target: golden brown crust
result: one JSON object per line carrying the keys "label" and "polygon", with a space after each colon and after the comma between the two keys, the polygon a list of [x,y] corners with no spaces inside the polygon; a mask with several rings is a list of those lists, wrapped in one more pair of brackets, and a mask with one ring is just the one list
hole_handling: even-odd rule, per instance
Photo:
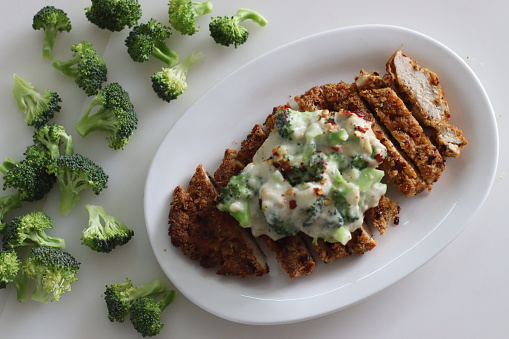
{"label": "golden brown crust", "polygon": [[382,196],[379,203],[376,207],[368,209],[366,212],[366,219],[378,230],[381,235],[383,235],[388,227],[388,226],[391,221],[396,219],[400,211],[400,207],[397,202],[392,200],[386,196]]}

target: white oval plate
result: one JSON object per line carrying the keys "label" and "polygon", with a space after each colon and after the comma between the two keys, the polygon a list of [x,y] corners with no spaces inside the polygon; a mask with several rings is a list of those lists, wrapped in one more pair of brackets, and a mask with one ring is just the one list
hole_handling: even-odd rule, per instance
{"label": "white oval plate", "polygon": [[[202,96],[177,122],[164,139],[154,158],[146,180],[145,203],[146,223],[151,244],[162,269],[180,292],[200,307],[213,314],[232,321],[251,324],[278,324],[300,321],[324,315],[344,308],[370,296],[396,282],[424,264],[449,244],[466,226],[485,200],[494,179],[498,155],[498,138],[494,114],[488,98],[478,79],[462,59],[444,45],[420,33],[399,27],[379,25],[367,25],[341,28],[307,37],[283,46],[249,63],[230,75]],[[274,106],[282,104],[313,86],[338,81],[352,82],[360,69],[385,73],[385,63],[394,51],[401,48],[408,55],[438,74],[452,111],[452,122],[462,129],[469,143],[459,158],[447,160],[447,169],[431,194],[424,193],[412,198],[397,197],[402,209],[400,226],[391,227],[384,236],[378,237],[379,245],[372,251],[360,257],[351,257],[326,265],[320,263],[311,275],[291,280],[281,270],[267,250],[271,271],[267,276],[244,279],[216,275],[214,270],[204,270],[171,245],[167,233],[167,219],[173,188],[178,185],[186,186],[197,165],[201,163],[211,172],[215,171],[226,148],[236,148],[254,124],[263,122]]]}

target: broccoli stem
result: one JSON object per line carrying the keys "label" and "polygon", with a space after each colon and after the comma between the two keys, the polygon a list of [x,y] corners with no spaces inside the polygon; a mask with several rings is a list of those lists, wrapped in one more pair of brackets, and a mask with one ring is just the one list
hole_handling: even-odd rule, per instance
{"label": "broccoli stem", "polygon": [[43,49],[42,54],[45,59],[50,60],[53,58],[53,53],[52,53],[56,38],[58,31],[55,27],[50,26],[46,26],[44,30]]}
{"label": "broccoli stem", "polygon": [[163,312],[165,308],[173,302],[176,296],[176,291],[174,290],[168,290],[158,302],[159,308],[160,306],[161,313]]}
{"label": "broccoli stem", "polygon": [[60,248],[64,248],[65,246],[65,240],[61,238],[48,236],[45,232],[38,232],[34,234],[29,234],[27,238],[29,239],[39,246],[43,246]]}
{"label": "broccoli stem", "polygon": [[160,43],[155,45],[152,53],[153,56],[167,64],[170,68],[174,66],[178,63],[179,59],[179,55],[169,47],[169,46],[164,43]]}
{"label": "broccoli stem", "polygon": [[263,26],[267,25],[268,21],[256,11],[249,9],[242,8],[240,9],[239,9],[234,17],[235,20],[240,23],[246,20],[251,20],[263,27]]}
{"label": "broccoli stem", "polygon": [[156,279],[148,283],[138,286],[137,287],[135,292],[130,296],[132,301],[133,300],[137,300],[136,299],[148,296],[156,295],[166,291],[165,285],[164,285],[163,281],[159,279]]}
{"label": "broccoli stem", "polygon": [[213,5],[211,1],[205,1],[203,2],[194,2],[192,3],[196,16],[202,16],[211,13],[213,8]]}
{"label": "broccoli stem", "polygon": [[192,53],[192,54],[185,58],[181,63],[177,65],[174,69],[178,77],[184,77],[186,76],[188,71],[192,64],[193,64],[205,56],[201,53]]}
{"label": "broccoli stem", "polygon": [[53,67],[61,72],[65,75],[70,77],[74,77],[75,73],[76,64],[79,62],[79,56],[73,56],[72,58],[66,61],[55,60],[52,64]]}
{"label": "broccoli stem", "polygon": [[28,301],[29,293],[29,279],[27,275],[22,271],[15,278],[13,282],[14,285],[17,293],[17,298],[18,302],[24,302]]}
{"label": "broccoli stem", "polygon": [[77,203],[79,199],[79,191],[74,188],[72,184],[60,182],[59,186],[60,186],[61,197],[60,202],[60,213],[67,216]]}
{"label": "broccoli stem", "polygon": [[[75,127],[78,133],[83,137],[87,136],[91,132],[95,130],[102,131],[113,131],[115,128],[115,120],[109,119],[111,116],[111,114],[108,109],[107,109],[102,106],[92,115],[89,115],[94,107],[99,106],[99,100],[93,100],[82,118],[76,123]],[[97,101],[97,104],[94,103]]]}
{"label": "broccoli stem", "polygon": [[13,91],[17,105],[20,111],[25,112],[31,111],[35,107],[37,106],[37,103],[44,101],[43,95],[34,89],[32,85],[17,75],[14,75],[14,83],[12,91]]}

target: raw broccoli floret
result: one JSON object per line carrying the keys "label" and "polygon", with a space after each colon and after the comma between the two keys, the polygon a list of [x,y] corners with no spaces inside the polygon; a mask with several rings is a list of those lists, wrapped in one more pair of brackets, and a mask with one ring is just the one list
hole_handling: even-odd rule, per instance
{"label": "raw broccoli floret", "polygon": [[226,46],[233,45],[237,48],[239,46],[243,44],[247,41],[249,34],[248,30],[240,24],[246,20],[251,20],[263,27],[269,22],[259,13],[250,9],[240,8],[234,16],[213,17],[209,25],[210,34],[216,43]]}
{"label": "raw broccoli floret", "polygon": [[161,320],[161,316],[164,310],[174,301],[176,294],[176,290],[168,290],[161,299],[157,300],[150,296],[137,299],[132,304],[130,308],[130,320],[134,328],[144,337],[150,337],[159,334],[164,325],[164,324]]}
{"label": "raw broccoli floret", "polygon": [[177,99],[187,88],[187,73],[192,64],[204,57],[202,53],[194,53],[175,66],[170,68],[164,68],[160,71],[153,74],[152,79],[152,88],[159,98],[167,102]]}
{"label": "raw broccoli floret", "polygon": [[18,274],[22,267],[22,263],[17,254],[15,250],[11,249],[12,250],[0,250],[0,289],[6,288],[7,284],[14,282]]}
{"label": "raw broccoli floret", "polygon": [[13,94],[19,110],[23,113],[25,122],[28,126],[32,126],[38,128],[47,123],[53,118],[55,114],[61,110],[60,104],[62,101],[58,93],[48,89],[43,92],[39,92],[34,86],[14,73],[14,79]]}
{"label": "raw broccoli floret", "polygon": [[71,58],[65,61],[61,61],[57,60],[52,63],[53,67],[66,75],[73,78],[78,86],[83,89],[88,96],[96,95],[102,87],[103,83],[107,81],[107,67],[103,59],[97,53],[93,45],[88,42],[84,41],[71,46],[72,56]]}
{"label": "raw broccoli floret", "polygon": [[154,19],[150,19],[147,23],[138,24],[132,28],[125,40],[127,51],[131,58],[136,62],[146,62],[152,56],[162,61],[170,67],[172,67],[177,64],[179,55],[166,44],[166,40],[170,37],[172,33],[171,29]]}
{"label": "raw broccoli floret", "polygon": [[51,60],[53,56],[52,55],[54,44],[58,33],[66,31],[69,32],[72,28],[71,22],[67,14],[61,9],[56,8],[53,6],[45,6],[34,15],[32,26],[34,30],[44,29],[43,49],[42,54],[45,59]]}
{"label": "raw broccoli floret", "polygon": [[137,0],[92,0],[91,5],[85,9],[85,14],[88,20],[100,28],[109,30],[113,32],[117,32],[122,30],[126,27],[131,27],[137,24],[142,15],[142,10],[141,6]]}
{"label": "raw broccoli floret", "polygon": [[24,159],[20,161],[16,161],[11,158],[7,158],[0,166],[0,172],[4,174],[4,189],[13,188],[18,192],[20,201],[36,201],[42,199],[51,189],[55,181],[55,177],[47,172],[47,168],[51,162],[51,158],[48,152],[42,147],[38,145],[29,145],[24,153]]}
{"label": "raw broccoli floret", "polygon": [[134,231],[126,226],[126,225],[115,217],[106,213],[106,212],[102,206],[90,205],[85,205],[89,215],[88,227],[83,232],[82,243],[95,251],[100,252],[108,253],[118,246],[121,246],[129,242],[134,235]]}
{"label": "raw broccoli floret", "polygon": [[[31,249],[29,256],[27,258],[23,267],[23,272],[28,280],[24,282],[35,281],[35,286],[31,298],[36,302],[46,303],[50,301],[58,301],[67,292],[71,291],[71,284],[78,280],[76,276],[80,267],[80,263],[70,254],[58,248],[48,247],[36,247]],[[22,284],[17,288],[23,288]]]}
{"label": "raw broccoli floret", "polygon": [[174,29],[185,35],[192,35],[198,32],[200,27],[196,24],[197,17],[205,15],[212,12],[213,5],[211,1],[198,2],[194,2],[190,0],[170,0],[168,13],[169,15],[169,22]]}
{"label": "raw broccoli floret", "polygon": [[56,176],[60,189],[61,194],[60,205],[60,214],[67,215],[72,210],[78,201],[82,191],[90,189],[97,195],[104,189],[107,188],[108,175],[104,172],[103,168],[96,164],[90,159],[79,154],[74,154],[70,155],[64,155],[57,158],[49,165],[48,172]]}
{"label": "raw broccoli floret", "polygon": [[6,225],[3,234],[3,248],[12,249],[22,246],[43,246],[61,248],[65,248],[65,243],[64,239],[57,237],[51,237],[46,234],[46,229],[53,229],[53,223],[50,217],[45,213],[41,211],[36,211],[14,218]]}
{"label": "raw broccoli floret", "polygon": [[4,220],[5,216],[10,212],[21,207],[22,207],[23,203],[21,199],[20,200],[20,195],[19,193],[15,193],[10,195],[0,197],[0,232],[1,234],[4,230],[7,224]]}
{"label": "raw broccoli floret", "polygon": [[254,190],[249,185],[247,177],[241,173],[231,177],[229,183],[220,191],[218,209],[222,211],[228,212],[238,221],[241,226],[246,226],[250,224],[249,205],[249,201],[254,195]]}
{"label": "raw broccoli floret", "polygon": [[53,123],[44,125],[33,133],[33,140],[35,144],[46,149],[49,154],[51,158],[56,158],[62,155],[69,155],[74,153],[74,148],[72,140],[72,136],[68,134],[63,126],[56,123]]}
{"label": "raw broccoli floret", "polygon": [[79,134],[84,137],[93,131],[102,131],[108,133],[109,148],[117,149],[123,149],[128,143],[135,129],[137,128],[138,118],[131,101],[128,92],[124,90],[120,84],[116,83],[110,83],[103,88],[99,92],[91,101],[85,113],[75,126]]}
{"label": "raw broccoli floret", "polygon": [[160,295],[166,291],[163,281],[159,279],[156,279],[143,285],[135,286],[127,277],[125,282],[107,285],[104,294],[104,296],[108,312],[108,318],[111,322],[115,321],[119,322],[123,322],[133,302],[138,299],[143,297]]}

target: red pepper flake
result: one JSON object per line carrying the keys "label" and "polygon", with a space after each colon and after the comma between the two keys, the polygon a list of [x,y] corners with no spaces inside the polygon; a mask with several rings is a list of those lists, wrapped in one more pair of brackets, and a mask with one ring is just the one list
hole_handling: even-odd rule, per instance
{"label": "red pepper flake", "polygon": [[366,133],[368,130],[368,128],[366,127],[356,126],[356,129],[362,133]]}
{"label": "red pepper flake", "polygon": [[375,157],[374,157],[377,162],[381,163],[384,159],[383,155],[379,154],[376,154]]}
{"label": "red pepper flake", "polygon": [[335,146],[331,148],[335,151],[338,152],[340,151],[340,147]]}
{"label": "red pepper flake", "polygon": [[290,210],[292,210],[296,208],[297,207],[297,203],[296,200],[290,200],[289,202],[289,206]]}

